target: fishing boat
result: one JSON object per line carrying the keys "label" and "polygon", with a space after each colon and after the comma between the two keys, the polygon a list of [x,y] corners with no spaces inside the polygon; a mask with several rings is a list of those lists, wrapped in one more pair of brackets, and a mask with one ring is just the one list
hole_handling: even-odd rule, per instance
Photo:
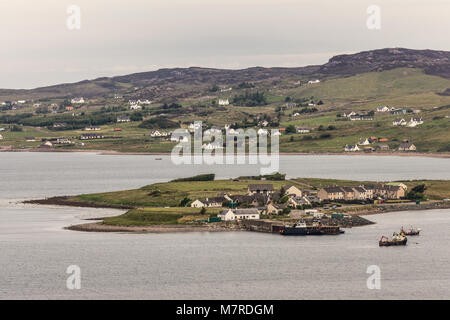
{"label": "fishing boat", "polygon": [[379,246],[395,246],[406,245],[407,243],[407,238],[406,236],[402,234],[394,233],[391,241],[389,238],[385,236],[382,236],[379,242]]}
{"label": "fishing boat", "polygon": [[404,229],[402,226],[401,229],[400,233],[406,236],[415,236],[420,234],[421,229],[419,228],[411,228],[407,230],[404,230]]}

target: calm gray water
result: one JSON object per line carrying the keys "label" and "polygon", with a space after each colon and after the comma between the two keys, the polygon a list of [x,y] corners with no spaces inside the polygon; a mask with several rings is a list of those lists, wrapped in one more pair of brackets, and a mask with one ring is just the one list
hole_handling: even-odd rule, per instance
{"label": "calm gray water", "polygon": [[[255,165],[173,165],[169,156],[132,155],[100,155],[92,153],[0,153],[0,199],[16,199],[119,190],[139,187],[152,183],[204,173],[216,173],[217,178],[230,178],[242,175],[259,175],[259,167]],[[450,159],[438,158],[375,156],[282,156],[280,162],[280,172],[285,173],[290,177],[312,177],[380,181],[407,179],[450,179]],[[158,161],[154,159],[159,157],[164,160]]]}
{"label": "calm gray water", "polygon": [[[63,230],[65,226],[83,222],[84,218],[120,214],[114,210],[21,205],[10,200],[64,194],[131,188],[154,182],[205,172],[216,172],[220,178],[252,173],[257,170],[249,167],[183,168],[170,165],[167,161],[155,161],[153,156],[103,156],[92,154],[16,153],[0,153],[0,299],[7,299],[205,299],[329,299],[450,298],[450,257],[449,244],[450,210],[400,212],[368,217],[378,224],[346,230],[346,234],[334,237],[295,237],[285,238],[278,235],[244,232],[165,234],[86,233]],[[282,158],[281,171],[292,177],[302,176],[382,180],[432,178],[449,179],[449,159],[338,156],[322,157],[296,156]],[[408,247],[379,248],[377,241],[382,234],[390,235],[402,226],[418,225],[425,231],[418,237],[411,237]],[[66,268],[70,265],[79,265],[82,275],[81,290],[67,290],[66,285]],[[368,290],[366,268],[371,265],[378,265],[381,270],[381,290]]]}

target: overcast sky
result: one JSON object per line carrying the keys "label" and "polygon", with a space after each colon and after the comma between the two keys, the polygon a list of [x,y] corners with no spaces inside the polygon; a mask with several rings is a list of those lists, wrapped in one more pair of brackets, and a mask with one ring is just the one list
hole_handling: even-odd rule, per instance
{"label": "overcast sky", "polygon": [[[0,0],[0,60],[0,88],[29,88],[106,76],[119,75],[168,67],[180,67],[197,66],[238,69],[253,66],[299,66],[324,63],[333,55],[387,47],[450,50],[450,0],[215,0]],[[371,5],[378,5],[381,10],[381,30],[371,30],[367,28],[367,8]],[[81,29],[71,30],[67,26],[67,8],[71,5],[78,5],[81,11]]]}

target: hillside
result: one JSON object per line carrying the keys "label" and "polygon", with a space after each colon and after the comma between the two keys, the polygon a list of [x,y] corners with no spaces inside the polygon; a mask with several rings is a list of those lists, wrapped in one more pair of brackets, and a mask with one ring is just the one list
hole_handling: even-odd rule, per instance
{"label": "hillside", "polygon": [[[184,128],[194,121],[202,120],[206,127],[230,125],[241,128],[257,127],[282,128],[308,127],[311,133],[282,132],[280,151],[285,152],[342,152],[345,144],[355,144],[361,139],[373,136],[382,139],[382,143],[373,143],[373,148],[388,144],[389,150],[396,150],[404,139],[414,143],[418,152],[450,152],[449,121],[450,100],[449,51],[415,50],[397,48],[377,50],[333,57],[325,65],[296,68],[264,68],[258,67],[241,70],[224,70],[203,68],[167,69],[108,78],[104,78],[29,90],[0,90],[0,128],[4,128],[0,142],[0,148],[22,149],[39,147],[44,139],[64,137],[76,142],[87,126],[99,126],[104,139],[84,141],[83,145],[71,144],[53,146],[62,150],[86,149],[137,152],[170,152],[175,144],[166,138],[150,137],[149,132],[156,129],[169,132],[178,126]],[[423,123],[416,127],[394,126],[393,119],[403,117],[407,122],[414,118],[421,118]],[[352,121],[343,114],[350,111],[372,115],[370,121]],[[129,100],[151,100],[151,104],[142,105],[139,110],[131,110]],[[377,106],[388,106],[392,109],[403,110],[402,115],[391,112],[376,112]],[[81,96],[85,98],[84,104],[72,104],[69,99]],[[219,100],[229,100],[229,105],[219,105]],[[125,117],[128,121],[117,123],[118,117]],[[36,137],[35,141],[25,141],[25,137]],[[55,129],[55,124],[65,124]],[[317,78],[321,81],[309,83]]]}
{"label": "hillside", "polygon": [[[87,97],[92,97],[114,93],[126,93],[133,88],[169,84],[180,84],[191,85],[214,84],[232,85],[247,81],[250,82],[282,79],[294,77],[324,77],[348,75],[355,75],[368,72],[389,70],[402,67],[424,69],[427,74],[450,78],[450,52],[446,51],[426,50],[415,50],[400,48],[389,48],[332,57],[329,62],[321,66],[311,66],[295,68],[267,68],[257,67],[240,70],[229,70],[193,67],[187,68],[159,69],[160,70],[113,77],[104,77],[93,80],[86,80],[76,83],[62,84],[28,90],[14,90],[0,89],[0,100],[27,99],[33,99],[55,97],[76,96],[81,95]],[[156,92],[151,92],[154,98],[158,96]]]}

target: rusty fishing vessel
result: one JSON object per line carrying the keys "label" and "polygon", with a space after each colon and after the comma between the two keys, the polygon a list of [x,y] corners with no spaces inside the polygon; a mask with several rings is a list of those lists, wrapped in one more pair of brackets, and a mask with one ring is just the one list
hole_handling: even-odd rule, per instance
{"label": "rusty fishing vessel", "polygon": [[394,233],[392,238],[390,241],[388,237],[384,236],[383,235],[379,241],[379,245],[380,247],[385,246],[399,246],[403,245],[403,246],[407,244],[407,238],[406,236],[402,234]]}

